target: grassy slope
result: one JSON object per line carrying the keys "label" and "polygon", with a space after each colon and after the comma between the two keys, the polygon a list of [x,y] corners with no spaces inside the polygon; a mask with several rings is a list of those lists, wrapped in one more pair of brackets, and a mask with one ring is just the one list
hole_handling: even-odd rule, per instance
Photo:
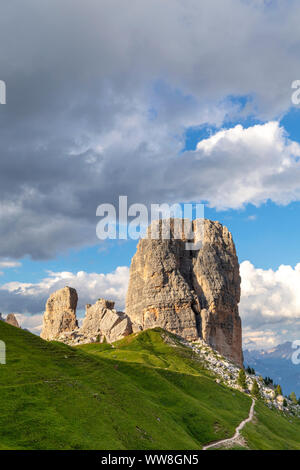
{"label": "grassy slope", "polygon": [[[246,440],[248,449],[257,450],[257,449],[266,450],[300,450],[300,422],[299,418],[284,415],[284,414],[278,411],[268,409],[262,402],[256,402],[255,409],[255,417],[253,422],[247,424],[241,433]],[[217,449],[220,450],[244,450],[244,447],[236,445],[237,446]]]}
{"label": "grassy slope", "polygon": [[[116,350],[109,345],[86,345],[80,347],[87,351],[103,357],[109,357],[114,360],[133,361],[159,367],[165,367],[176,370],[176,368],[183,370],[188,374],[196,372],[191,369],[200,367],[193,361],[186,361],[184,367],[182,353],[179,362],[177,354],[170,355],[164,350],[168,347],[163,343],[154,338],[156,333],[153,330],[136,337],[131,336],[115,344]],[[255,418],[253,422],[246,425],[242,433],[246,440],[249,449],[267,449],[265,450],[278,449],[282,450],[289,449],[300,449],[300,420],[283,414],[275,410],[270,410],[262,403],[258,401],[255,406]],[[234,445],[231,449],[240,450],[245,448],[239,445]]]}
{"label": "grassy slope", "polygon": [[295,418],[290,416],[286,416],[282,413],[275,410],[269,410],[263,403],[257,402],[255,408],[256,412],[256,416],[253,422],[247,424],[242,432],[242,434],[246,439],[250,449],[281,450],[285,450],[300,449],[300,422],[299,418]]}
{"label": "grassy slope", "polygon": [[[190,350],[179,345],[174,337],[159,330],[150,330],[127,338],[116,344],[116,350],[107,345],[89,345],[73,348],[60,343],[49,343],[29,333],[0,322],[0,339],[7,343],[7,365],[0,365],[0,449],[199,449],[205,443],[233,435],[235,426],[249,413],[250,398],[216,384],[208,372],[202,369],[201,364],[193,358]],[[279,428],[279,440],[276,445],[281,445],[283,431]],[[162,336],[174,343],[169,345],[163,341]],[[249,440],[254,444],[256,437],[252,435]],[[261,432],[266,435],[264,427]]]}
{"label": "grassy slope", "polygon": [[[247,414],[249,407],[249,398],[216,385],[206,372],[201,371],[201,366],[188,357],[190,353],[183,348],[173,348],[164,344],[161,338],[161,332],[146,332],[141,334],[140,357],[148,358],[144,363],[130,363],[84,351],[89,348],[72,348],[60,343],[49,343],[29,333],[0,322],[0,338],[7,344],[7,365],[0,365],[0,449],[171,449],[199,449],[203,443],[230,435],[239,421]],[[156,366],[149,365],[149,356]],[[159,368],[162,363],[165,368]]]}

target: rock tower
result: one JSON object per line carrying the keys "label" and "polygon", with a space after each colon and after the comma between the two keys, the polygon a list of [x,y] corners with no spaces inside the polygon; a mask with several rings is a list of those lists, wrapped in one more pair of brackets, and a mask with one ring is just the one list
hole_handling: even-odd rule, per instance
{"label": "rock tower", "polygon": [[43,327],[41,335],[42,338],[48,340],[54,340],[58,338],[61,333],[72,331],[78,327],[76,315],[76,310],[78,299],[77,293],[75,289],[69,287],[65,287],[53,293],[52,293],[46,303],[46,308],[43,319]]}
{"label": "rock tower", "polygon": [[131,263],[129,285],[126,302],[126,313],[134,324],[138,325],[143,329],[159,326],[192,341],[201,338],[225,356],[241,366],[243,362],[241,321],[238,309],[240,298],[240,285],[239,264],[232,236],[228,229],[219,223],[208,220],[193,221],[194,240],[202,240],[200,249],[187,249],[185,234],[179,239],[174,237],[174,219],[171,219],[171,239],[165,239],[161,236],[162,224],[160,220],[159,239],[144,238],[140,241]]}

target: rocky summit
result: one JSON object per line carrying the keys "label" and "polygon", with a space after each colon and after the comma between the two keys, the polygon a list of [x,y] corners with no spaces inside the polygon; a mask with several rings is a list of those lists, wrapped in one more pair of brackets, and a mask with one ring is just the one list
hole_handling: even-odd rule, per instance
{"label": "rocky summit", "polygon": [[20,328],[20,326],[17,320],[15,315],[13,313],[9,313],[11,314],[8,314],[5,321],[9,324],[16,327]]}
{"label": "rocky summit", "polygon": [[241,321],[238,309],[240,298],[240,285],[239,264],[232,236],[228,229],[219,223],[208,220],[193,220],[194,241],[202,241],[199,249],[187,249],[187,240],[183,229],[181,238],[175,237],[174,218],[171,222],[171,239],[163,239],[162,234],[163,226],[160,220],[159,235],[156,240],[150,237],[151,225],[148,231],[148,237],[140,240],[130,268],[130,278],[126,302],[126,313],[134,324],[139,325],[142,330],[159,326],[190,341],[201,339],[241,367],[243,362]]}

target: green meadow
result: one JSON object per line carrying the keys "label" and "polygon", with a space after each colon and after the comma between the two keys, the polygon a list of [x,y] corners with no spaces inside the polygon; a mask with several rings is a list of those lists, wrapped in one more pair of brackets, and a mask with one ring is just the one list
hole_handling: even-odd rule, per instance
{"label": "green meadow", "polygon": [[[251,403],[250,397],[222,385],[216,384],[215,379],[188,347],[182,346],[174,336],[160,329],[149,330],[128,337],[114,344],[93,344],[76,347],[70,347],[58,342],[47,342],[28,332],[0,321],[0,339],[6,343],[7,353],[7,364],[0,366],[0,449],[201,449],[204,444],[232,436],[237,425],[248,415]],[[267,409],[263,403],[257,403],[255,421],[247,425],[243,432],[249,448],[262,449],[300,448],[300,421],[293,418],[286,418],[280,413]]]}

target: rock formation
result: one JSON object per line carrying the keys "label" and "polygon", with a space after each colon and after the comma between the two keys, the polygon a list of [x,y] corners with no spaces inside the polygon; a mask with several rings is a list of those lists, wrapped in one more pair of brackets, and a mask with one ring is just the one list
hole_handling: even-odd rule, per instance
{"label": "rock formation", "polygon": [[100,298],[94,305],[87,304],[86,309],[86,314],[81,328],[79,328],[76,316],[76,310],[78,298],[76,290],[66,286],[65,288],[51,294],[46,304],[46,310],[44,314],[43,327],[41,338],[48,340],[57,340],[71,345],[106,341],[110,343],[118,340],[132,333],[132,327],[130,319],[123,312],[119,312],[114,309],[114,302]]}
{"label": "rock formation", "polygon": [[95,335],[100,336],[100,341],[106,339],[109,343],[116,341],[129,334],[132,333],[132,329],[130,319],[122,312],[117,312],[114,308],[114,302],[103,299],[99,299],[94,305],[87,304],[86,309],[86,313],[82,327],[80,330],[81,334],[87,336]]}
{"label": "rock formation", "polygon": [[151,226],[148,231],[148,238],[140,240],[137,251],[132,260],[130,271],[130,279],[126,302],[126,313],[132,321],[143,329],[159,326],[190,340],[202,339],[219,352],[241,366],[243,361],[241,342],[241,322],[238,310],[238,305],[240,298],[240,286],[239,265],[233,240],[229,231],[219,223],[208,220],[193,222],[194,240],[202,241],[202,246],[197,249],[186,249],[187,234],[181,235],[180,239],[175,239],[174,219],[171,219],[171,236],[169,240],[162,239],[161,232],[163,225],[160,220],[158,240],[149,237]]}
{"label": "rock formation", "polygon": [[66,287],[51,294],[47,302],[43,320],[43,327],[41,335],[42,338],[48,340],[53,340],[58,339],[59,335],[63,333],[72,331],[78,327],[76,315],[76,310],[78,299],[77,293],[75,289],[68,287]]}
{"label": "rock formation", "polygon": [[20,328],[20,326],[17,320],[15,315],[13,313],[9,313],[11,314],[8,314],[5,321],[9,324],[16,327]]}
{"label": "rock formation", "polygon": [[[48,340],[54,339],[71,344],[78,344],[99,341],[113,342],[133,332],[158,326],[170,331],[190,341],[201,339],[225,356],[241,366],[243,361],[241,342],[241,322],[238,310],[238,305],[240,298],[240,286],[239,265],[232,237],[228,229],[217,222],[199,220],[192,223],[193,236],[189,235],[185,228],[179,237],[177,231],[178,219],[171,219],[171,238],[165,239],[161,234],[165,226],[161,221],[155,225],[159,229],[156,238],[150,237],[140,240],[136,253],[132,260],[130,271],[130,279],[126,302],[126,314],[114,310],[114,302],[100,299],[93,305],[86,305],[86,315],[81,328],[77,326],[76,309],[78,297],[75,289],[67,287],[52,294],[47,302],[41,337]],[[199,246],[187,246],[186,242],[191,239],[195,242],[202,242]],[[153,228],[153,224],[149,229],[148,235]]]}

